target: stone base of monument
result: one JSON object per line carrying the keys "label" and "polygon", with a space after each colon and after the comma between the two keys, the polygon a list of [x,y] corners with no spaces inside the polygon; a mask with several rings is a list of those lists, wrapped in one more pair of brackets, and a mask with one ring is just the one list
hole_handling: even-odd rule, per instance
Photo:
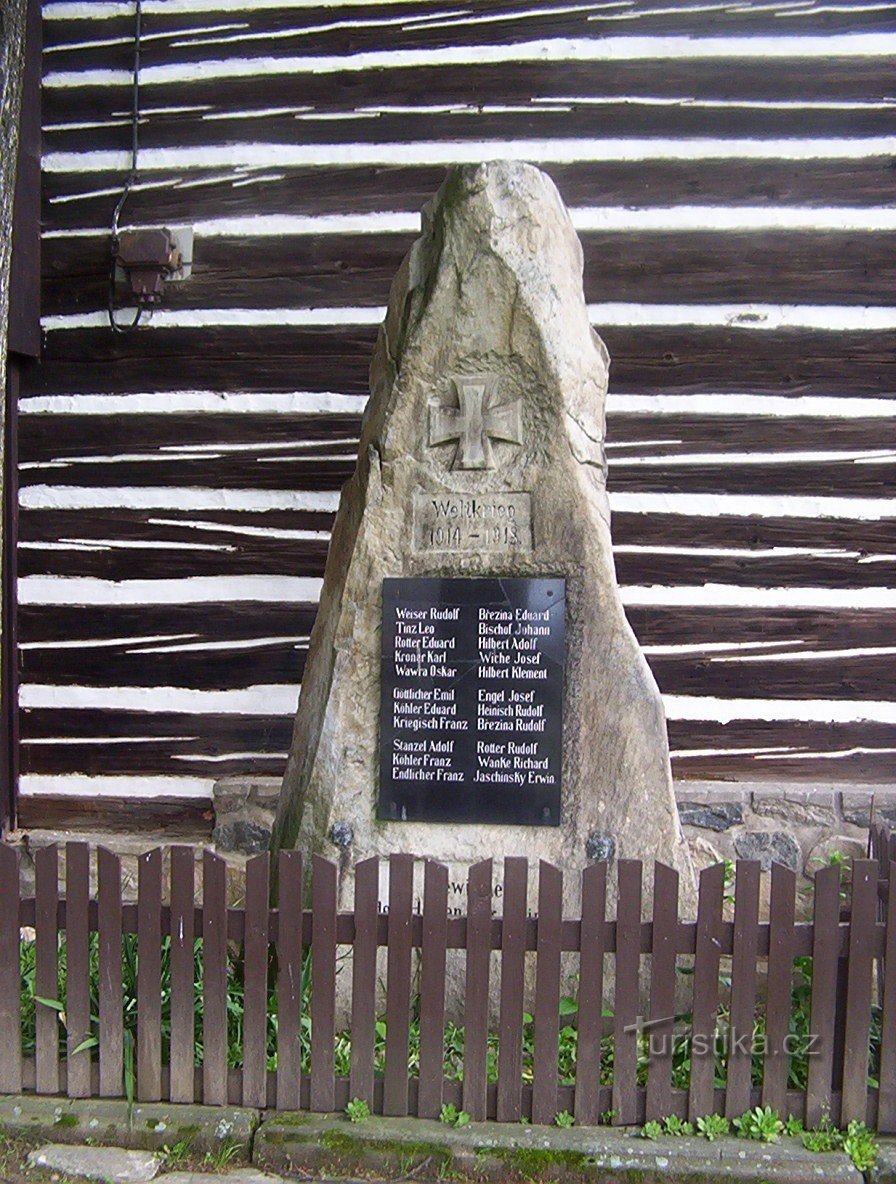
{"label": "stone base of monument", "polygon": [[496,163],[453,170],[423,217],[423,230],[396,276],[371,369],[371,388],[355,473],[343,490],[302,685],[296,724],[274,831],[274,844],[339,858],[341,908],[352,907],[353,865],[365,857],[402,852],[443,861],[450,868],[451,907],[464,912],[466,870],[486,857],[495,860],[493,906],[500,911],[502,860],[505,854],[550,861],[564,872],[564,907],[575,915],[580,873],[590,860],[641,859],[649,876],[655,858],[680,872],[682,913],[694,907],[693,874],[672,791],[665,718],[658,689],[623,612],[612,556],[603,439],[609,355],[590,324],[582,286],[582,249],[551,179],[528,165]]}

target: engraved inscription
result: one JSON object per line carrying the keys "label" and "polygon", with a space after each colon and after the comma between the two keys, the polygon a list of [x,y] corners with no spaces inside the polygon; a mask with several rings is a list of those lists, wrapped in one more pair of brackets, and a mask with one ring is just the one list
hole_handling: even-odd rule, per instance
{"label": "engraved inscription", "polygon": [[413,545],[416,552],[530,553],[533,549],[531,495],[525,492],[472,495],[447,493],[431,494],[417,490],[413,496]]}
{"label": "engraved inscription", "polygon": [[565,581],[561,578],[426,578],[384,580],[381,668],[379,818],[397,821],[462,822],[554,826],[559,825],[562,764],[563,675],[565,651]]}
{"label": "engraved inscription", "polygon": [[458,407],[453,407],[437,404],[430,406],[429,432],[429,447],[458,442],[451,468],[456,469],[481,470],[493,469],[495,465],[491,443],[492,439],[518,444],[522,444],[521,401],[516,399],[500,403],[496,391],[496,376],[490,373],[451,379],[458,398]]}

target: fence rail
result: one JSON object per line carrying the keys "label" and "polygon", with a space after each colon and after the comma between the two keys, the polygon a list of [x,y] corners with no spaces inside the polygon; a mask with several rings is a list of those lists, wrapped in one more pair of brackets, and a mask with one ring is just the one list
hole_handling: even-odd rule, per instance
{"label": "fence rail", "polygon": [[[355,865],[353,912],[337,912],[338,865],[315,855],[307,887],[300,853],[261,854],[247,862],[243,905],[228,908],[226,866],[213,852],[203,852],[199,877],[193,849],[174,846],[166,876],[160,849],[139,857],[137,903],[123,903],[120,859],[102,847],[96,850],[96,892],[91,895],[91,850],[83,843],[66,844],[64,893],[59,892],[59,851],[52,846],[36,852],[34,897],[21,898],[17,851],[0,846],[0,1092],[116,1097],[133,1088],[137,1099],[331,1111],[358,1097],[378,1113],[435,1117],[449,1101],[479,1120],[550,1122],[565,1109],[582,1125],[723,1113],[731,1118],[760,1103],[807,1122],[862,1120],[884,1132],[896,1131],[896,978],[884,972],[896,959],[896,911],[888,910],[895,850],[888,836],[874,832],[871,858],[816,873],[809,921],[797,921],[795,873],[775,864],[766,898],[758,863],[711,866],[700,875],[697,920],[680,918],[678,874],[662,864],[654,864],[651,916],[642,917],[643,867],[622,859],[615,868],[615,918],[607,915],[609,865],[597,862],[582,872],[580,916],[563,919],[563,873],[543,861],[537,871],[537,910],[530,916],[530,870],[524,858],[504,859],[501,916],[494,916],[491,860],[469,869],[466,916],[450,916],[448,868],[428,861],[422,869],[422,898],[415,903],[415,859],[401,854],[388,859],[388,908],[380,900],[380,860]],[[463,1016],[446,1020],[446,969],[452,952],[460,974]],[[337,1000],[348,1000],[348,1021],[342,1029]]]}

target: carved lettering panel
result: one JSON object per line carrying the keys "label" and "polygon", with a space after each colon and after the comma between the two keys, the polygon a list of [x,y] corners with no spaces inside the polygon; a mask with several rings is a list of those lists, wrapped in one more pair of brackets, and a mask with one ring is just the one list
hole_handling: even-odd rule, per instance
{"label": "carved lettering panel", "polygon": [[531,498],[529,493],[445,494],[431,494],[416,491],[413,503],[413,548],[418,553],[435,552],[497,554],[530,553],[533,549]]}

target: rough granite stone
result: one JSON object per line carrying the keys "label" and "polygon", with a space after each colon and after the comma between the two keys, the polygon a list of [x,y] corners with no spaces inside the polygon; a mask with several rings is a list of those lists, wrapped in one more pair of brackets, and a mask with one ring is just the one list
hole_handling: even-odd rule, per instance
{"label": "rough granite stone", "polygon": [[679,816],[682,824],[693,826],[720,832],[743,822],[743,809],[738,803],[722,802],[710,805],[697,802],[679,801]]}
{"label": "rough granite stone", "polygon": [[[664,713],[658,689],[622,609],[612,555],[604,446],[604,412],[609,358],[590,323],[582,289],[583,251],[552,180],[528,164],[499,162],[454,169],[423,215],[423,231],[398,270],[376,347],[356,471],[341,493],[272,844],[340,858],[340,907],[352,907],[352,864],[360,858],[403,851],[447,861],[457,875],[478,859],[514,854],[550,861],[565,869],[566,908],[574,908],[589,834],[611,835],[618,857],[666,861],[681,872],[683,911],[693,900],[693,875],[673,796]],[[375,815],[383,578],[445,576],[564,576],[567,589],[567,645],[561,825],[556,828],[377,821]],[[416,550],[412,510],[415,494],[448,495],[531,498],[532,546],[489,553],[467,549],[450,553]],[[492,440],[491,467],[456,467],[454,449],[429,445],[429,411],[453,399],[453,377],[488,373],[502,399],[521,403],[521,441]],[[351,849],[335,847],[330,830],[335,822],[352,826]]]}
{"label": "rough granite stone", "polygon": [[842,856],[854,859],[866,859],[866,843],[854,836],[839,834],[825,835],[811,848],[806,859],[804,870],[806,875],[811,876],[822,867],[827,866],[833,856]]}
{"label": "rough granite stone", "polygon": [[771,832],[745,832],[735,837],[734,844],[738,858],[750,860],[759,860],[763,871],[769,871],[773,863],[778,863],[794,871],[801,871],[802,857],[800,847],[792,835],[783,831]]}
{"label": "rough granite stone", "polygon": [[833,825],[837,819],[833,793],[805,792],[787,792],[774,794],[752,793],[752,811],[759,816],[779,818],[796,825],[806,825],[824,827]]}
{"label": "rough granite stone", "polygon": [[896,828],[896,800],[892,793],[885,794],[873,794],[869,792],[843,792],[841,802],[841,807],[844,820],[858,826],[867,828],[870,824],[872,813],[872,800],[874,821]]}
{"label": "rough granite stone", "polygon": [[236,819],[216,825],[212,833],[212,844],[221,851],[231,851],[252,854],[267,851],[270,845],[271,833],[271,824],[245,819]]}
{"label": "rough granite stone", "polygon": [[28,1154],[28,1166],[41,1168],[69,1176],[107,1182],[111,1184],[142,1184],[153,1179],[159,1173],[160,1163],[158,1156],[146,1151],[126,1150],[122,1148],[55,1144],[48,1144]]}

